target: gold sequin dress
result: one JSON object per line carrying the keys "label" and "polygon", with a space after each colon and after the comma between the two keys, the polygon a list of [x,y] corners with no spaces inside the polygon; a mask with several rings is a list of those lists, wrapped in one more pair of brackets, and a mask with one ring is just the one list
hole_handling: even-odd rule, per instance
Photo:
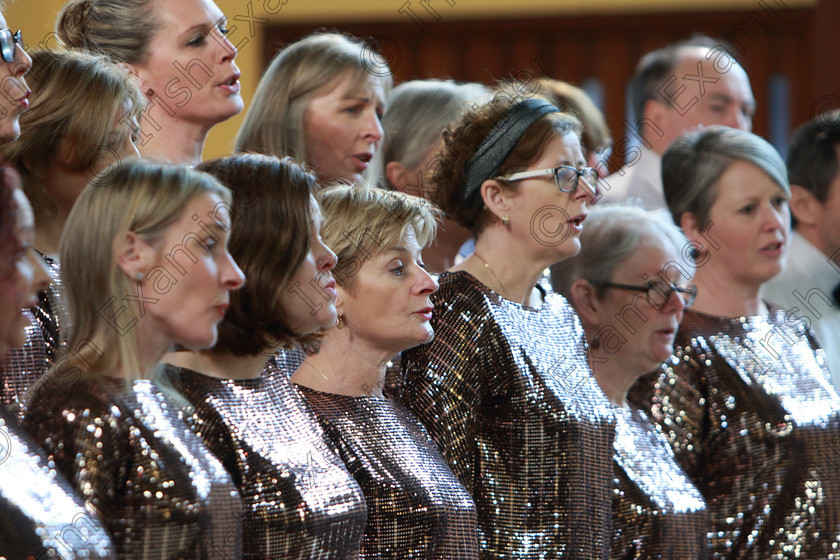
{"label": "gold sequin dress", "polygon": [[613,503],[613,535],[611,560],[694,560],[708,557],[709,517],[703,497],[675,460],[674,455],[667,441],[641,410],[633,408],[616,408],[615,473],[615,485]]}
{"label": "gold sequin dress", "polygon": [[231,474],[242,496],[244,508],[243,546],[245,558],[256,560],[267,559],[333,560],[358,558],[359,546],[367,519],[365,502],[360,488],[327,441],[317,420],[300,394],[293,388],[287,372],[280,371],[272,359],[261,378],[246,380],[226,380],[210,377],[188,369],[165,365],[163,379],[189,401],[196,411],[187,420],[210,449]]}
{"label": "gold sequin dress", "polygon": [[297,385],[313,408],[328,436],[335,444],[348,469],[361,486],[368,504],[368,523],[362,543],[361,558],[387,560],[473,560],[478,558],[476,512],[473,500],[451,471],[421,423],[403,407],[387,398],[374,396],[355,397],[321,392]]}
{"label": "gold sequin dress", "polygon": [[482,559],[607,559],[610,551],[615,421],[612,407],[592,376],[585,357],[582,326],[571,306],[558,294],[546,293],[540,309],[532,309],[500,297],[467,272],[441,273],[439,291],[432,295],[435,341],[403,353],[402,402],[424,422],[450,466],[472,495],[478,509],[481,555]]}
{"label": "gold sequin dress", "polygon": [[677,460],[705,497],[711,516],[711,557],[731,559],[840,559],[840,398],[830,384],[823,355],[801,324],[785,319],[785,312],[773,307],[767,316],[728,318],[687,310],[677,335],[675,357],[659,372],[642,378],[631,391],[630,399],[646,409],[674,449]]}
{"label": "gold sequin dress", "polygon": [[74,496],[71,488],[55,470],[50,468],[40,449],[32,443],[19,427],[15,418],[0,405],[0,558],[11,560],[58,558],[66,560],[102,560],[115,558],[110,538],[98,520],[85,510],[80,500]]}
{"label": "gold sequin dress", "polygon": [[[49,382],[38,383],[28,397],[23,427],[46,451],[49,459],[102,522],[110,535],[119,559],[168,559],[241,558],[241,502],[229,475],[184,422],[182,408],[150,381],[140,381],[127,390],[121,381],[98,379],[88,376],[76,380],[64,392]],[[41,379],[48,381],[56,371],[52,370]]]}

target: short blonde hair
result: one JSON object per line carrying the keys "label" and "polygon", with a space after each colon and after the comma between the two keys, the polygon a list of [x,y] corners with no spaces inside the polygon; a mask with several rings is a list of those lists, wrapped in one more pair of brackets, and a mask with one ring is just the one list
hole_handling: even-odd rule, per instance
{"label": "short blonde hair", "polygon": [[[128,384],[144,376],[145,372],[140,371],[136,339],[130,332],[119,332],[100,311],[104,307],[120,307],[123,295],[135,295],[134,284],[118,266],[113,241],[132,231],[146,242],[153,243],[165,234],[166,229],[178,220],[191,199],[203,194],[215,194],[230,207],[231,192],[208,174],[184,167],[134,159],[111,167],[96,177],[83,191],[68,217],[60,243],[61,272],[71,324],[68,339],[71,348],[86,347],[92,342],[103,351],[103,355],[82,356],[90,365],[88,374],[110,375],[120,366]],[[127,326],[133,319],[142,320],[137,314],[136,306],[128,306],[120,322]]]}
{"label": "short blonde hair", "polygon": [[33,171],[49,166],[63,156],[58,153],[63,139],[73,146],[72,160],[62,162],[66,167],[82,172],[91,168],[98,159],[115,149],[131,126],[130,119],[139,115],[146,104],[138,87],[127,72],[103,56],[74,52],[39,51],[32,53],[33,69],[26,78],[32,88],[31,107],[20,118],[21,134],[17,141],[4,145],[0,151],[1,158],[16,166],[22,177],[25,192],[32,202],[37,217],[48,216],[55,212],[55,206],[37,180],[32,180]]}
{"label": "short blonde hair", "polygon": [[418,244],[423,248],[432,242],[436,234],[437,222],[440,212],[430,203],[424,199],[395,191],[370,186],[362,182],[352,185],[342,185],[326,189],[317,194],[323,217],[322,234],[323,241],[338,256],[338,263],[332,271],[337,283],[352,292],[352,280],[361,265],[404,237],[409,227],[413,227]]}
{"label": "short blonde hair", "polygon": [[380,85],[383,89],[383,96],[388,94],[392,81],[388,67],[373,67],[369,58],[373,52],[370,43],[364,43],[350,36],[337,33],[317,33],[308,36],[286,47],[277,54],[262,77],[235,141],[235,150],[239,152],[254,152],[278,156],[291,155],[302,161],[307,161],[305,145],[304,114],[311,100],[338,82],[347,71],[352,75],[352,87],[359,90],[369,85]]}

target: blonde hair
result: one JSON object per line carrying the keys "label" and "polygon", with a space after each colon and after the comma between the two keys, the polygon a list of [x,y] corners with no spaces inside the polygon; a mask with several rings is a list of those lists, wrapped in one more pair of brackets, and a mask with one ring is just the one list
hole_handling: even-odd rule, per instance
{"label": "blonde hair", "polygon": [[324,242],[338,256],[338,262],[332,272],[338,284],[352,292],[352,280],[361,265],[403,238],[409,227],[413,227],[417,241],[421,248],[426,247],[435,237],[439,212],[428,200],[395,191],[374,187],[364,183],[352,185],[342,185],[326,189],[317,194],[323,217],[323,222],[321,234]]}
{"label": "blonde hair", "polygon": [[[136,336],[130,332],[138,320],[137,305],[126,305],[117,325],[107,321],[108,315],[123,307],[123,295],[136,295],[134,283],[118,266],[113,242],[131,231],[150,245],[160,239],[170,225],[177,221],[190,201],[201,194],[214,194],[230,207],[231,193],[210,175],[184,167],[134,159],[113,166],[96,177],[83,191],[68,217],[60,243],[61,274],[71,323],[68,339],[70,348],[87,348],[87,353],[75,353],[77,359],[89,365],[86,372],[96,375],[111,375],[116,368],[121,368],[128,385],[145,376],[146,372],[140,371]],[[90,352],[90,345],[103,349],[101,355]]]}
{"label": "blonde hair", "polygon": [[147,59],[149,43],[160,23],[154,15],[153,6],[156,0],[71,0],[62,9],[56,21],[56,33],[64,47],[105,54],[118,61],[130,64],[141,63]]}
{"label": "blonde hair", "polygon": [[372,52],[371,43],[364,43],[350,36],[337,33],[316,33],[291,44],[277,54],[262,77],[235,141],[235,150],[239,152],[254,152],[277,156],[291,155],[302,161],[307,161],[305,145],[304,114],[311,100],[335,85],[345,73],[351,72],[352,90],[360,90],[369,85],[377,85],[383,87],[383,96],[387,95],[392,82],[390,71],[386,66],[374,66],[370,59]]}
{"label": "blonde hair", "polygon": [[[32,53],[33,69],[26,78],[32,88],[31,107],[20,118],[21,134],[17,141],[4,145],[0,150],[0,158],[16,166],[22,177],[25,192],[32,202],[37,217],[48,216],[55,211],[55,206],[37,180],[32,180],[33,171],[46,167],[60,159],[66,167],[82,172],[91,169],[98,159],[117,148],[132,125],[131,118],[139,115],[146,104],[137,86],[127,72],[103,56],[74,52],[41,51]],[[71,148],[73,157],[66,161],[60,152],[62,139],[66,141],[66,147]]]}

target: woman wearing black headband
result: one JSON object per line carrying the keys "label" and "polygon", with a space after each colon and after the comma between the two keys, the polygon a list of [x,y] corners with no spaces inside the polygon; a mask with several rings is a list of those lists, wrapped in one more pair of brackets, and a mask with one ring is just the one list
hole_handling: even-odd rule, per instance
{"label": "woman wearing black headband", "polygon": [[476,236],[475,252],[440,278],[440,290],[433,296],[435,341],[404,354],[401,400],[422,418],[456,475],[472,493],[478,509],[482,558],[607,558],[610,539],[612,455],[615,422],[608,402],[589,373],[579,319],[567,302],[540,283],[546,266],[577,253],[588,198],[597,196],[597,172],[585,166],[579,139],[580,123],[517,83],[501,89],[491,102],[468,113],[446,136],[430,180],[434,202]]}

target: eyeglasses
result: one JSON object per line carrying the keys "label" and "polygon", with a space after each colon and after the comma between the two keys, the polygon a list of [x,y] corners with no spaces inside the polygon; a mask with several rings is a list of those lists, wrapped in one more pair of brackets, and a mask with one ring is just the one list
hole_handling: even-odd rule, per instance
{"label": "eyeglasses", "polygon": [[0,31],[0,54],[2,55],[2,59],[7,63],[12,63],[15,58],[15,45],[18,44],[23,48],[21,31],[19,30],[13,34],[10,29],[6,28],[1,30]]}
{"label": "eyeglasses", "polygon": [[508,175],[496,177],[496,179],[508,181],[516,181],[548,175],[553,175],[557,185],[562,192],[573,193],[579,185],[579,180],[581,177],[594,196],[598,194],[598,182],[599,178],[598,173],[594,168],[588,167],[580,169],[570,166],[560,166],[558,167],[539,170],[519,172]]}
{"label": "eyeglasses", "polygon": [[643,285],[632,285],[619,283],[607,282],[601,284],[602,286],[635,291],[645,293],[649,303],[658,309],[663,308],[670,298],[673,291],[682,297],[686,308],[691,306],[695,300],[697,295],[697,286],[693,284],[676,285],[668,282],[660,281],[650,281]]}

